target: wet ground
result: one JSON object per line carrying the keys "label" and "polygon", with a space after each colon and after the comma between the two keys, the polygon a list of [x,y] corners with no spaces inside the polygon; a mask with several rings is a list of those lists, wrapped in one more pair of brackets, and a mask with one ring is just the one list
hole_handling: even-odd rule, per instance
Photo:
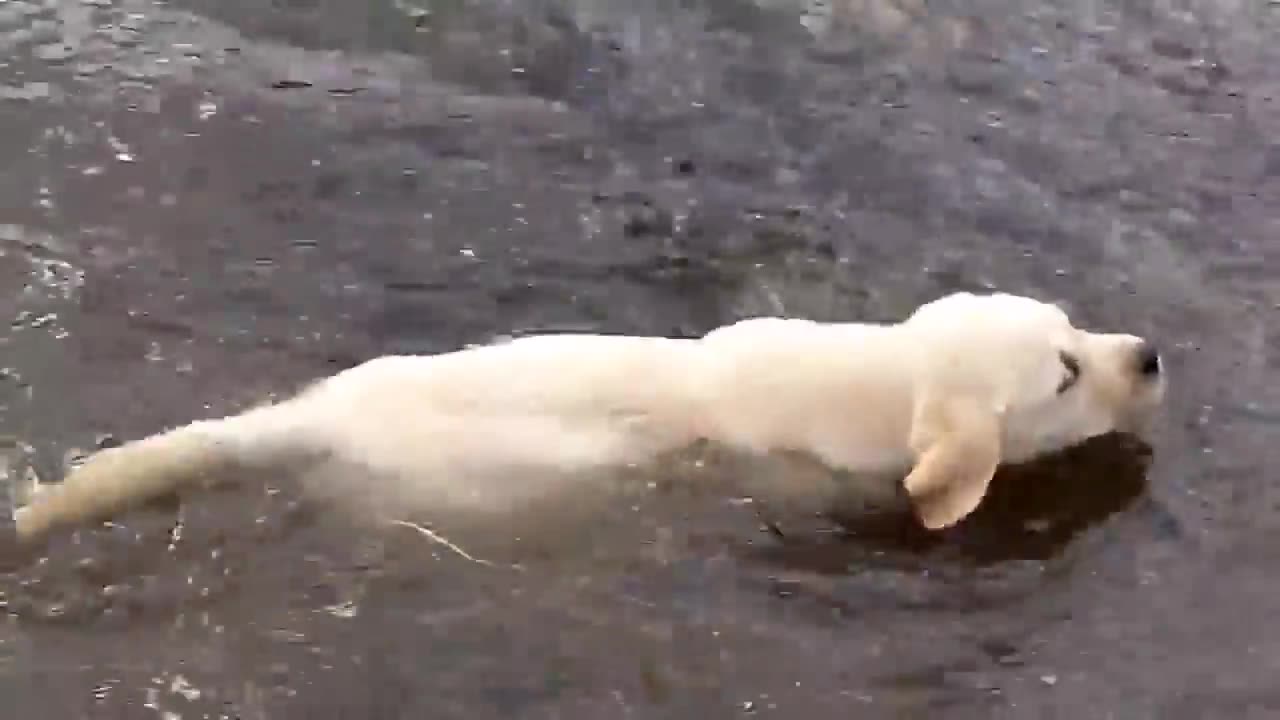
{"label": "wet ground", "polygon": [[1138,718],[1270,717],[1280,713],[1277,548],[1280,499],[1272,468],[1280,409],[1278,194],[1280,190],[1280,7],[1219,0],[884,2],[773,0],[548,0],[396,3],[335,0],[0,1],[0,290],[3,426],[55,462],[68,450],[243,406],[378,353],[448,349],[512,332],[574,328],[684,335],[751,313],[889,320],[948,290],[993,287],[1065,302],[1083,323],[1149,334],[1162,343],[1175,384],[1151,451],[1107,440],[1005,477],[980,515],[941,541],[924,539],[897,520],[778,541],[712,483],[670,483],[621,503],[568,549],[530,559],[523,572],[469,563],[402,529],[351,528],[309,504],[259,486],[132,514],[124,524],[55,538],[44,557],[0,578],[10,621],[0,629],[0,704],[27,718],[455,718],[987,717]]}

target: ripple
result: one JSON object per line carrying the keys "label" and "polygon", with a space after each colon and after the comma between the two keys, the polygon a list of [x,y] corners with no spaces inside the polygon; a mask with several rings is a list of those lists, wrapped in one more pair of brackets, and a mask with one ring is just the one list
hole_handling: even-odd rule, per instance
{"label": "ripple", "polygon": [[76,49],[68,45],[57,43],[41,45],[36,47],[33,53],[36,58],[45,62],[52,63],[63,63],[75,57],[76,53]]}
{"label": "ripple", "polygon": [[16,86],[0,86],[0,100],[32,101],[41,100],[47,100],[61,97],[61,91],[57,90],[48,82],[31,82]]}

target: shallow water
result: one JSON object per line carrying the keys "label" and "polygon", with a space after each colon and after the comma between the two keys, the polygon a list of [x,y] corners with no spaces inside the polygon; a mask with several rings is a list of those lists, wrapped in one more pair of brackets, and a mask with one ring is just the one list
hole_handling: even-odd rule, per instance
{"label": "shallow water", "polygon": [[46,556],[0,579],[11,621],[0,630],[0,702],[25,716],[48,718],[735,717],[1268,717],[1280,710],[1280,633],[1273,628],[1280,497],[1271,477],[1280,412],[1276,201],[1280,186],[1280,8],[1268,3],[979,0],[963,3],[760,0],[500,1],[178,0],[0,2],[0,314],[2,431],[23,437],[53,466],[70,449],[240,407],[380,353],[441,350],[513,332],[573,328],[682,334],[762,311],[823,318],[892,319],[947,290],[993,287],[1064,302],[1083,323],[1147,334],[1161,342],[1175,384],[1151,453],[1106,441],[1031,469],[1041,483],[1011,483],[971,524],[938,542],[894,522],[781,543],[729,498],[679,484],[626,502],[581,538],[576,552],[546,554],[519,572],[467,562],[406,529],[368,532],[257,486],[184,504],[176,539],[173,507],[133,513],[124,524],[55,539]]}

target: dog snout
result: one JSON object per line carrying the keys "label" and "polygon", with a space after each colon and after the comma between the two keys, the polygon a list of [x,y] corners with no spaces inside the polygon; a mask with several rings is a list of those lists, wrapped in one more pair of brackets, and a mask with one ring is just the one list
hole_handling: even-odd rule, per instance
{"label": "dog snout", "polygon": [[1158,348],[1150,342],[1142,341],[1138,347],[1136,355],[1136,367],[1139,374],[1148,378],[1154,378],[1160,375],[1162,371],[1161,357]]}

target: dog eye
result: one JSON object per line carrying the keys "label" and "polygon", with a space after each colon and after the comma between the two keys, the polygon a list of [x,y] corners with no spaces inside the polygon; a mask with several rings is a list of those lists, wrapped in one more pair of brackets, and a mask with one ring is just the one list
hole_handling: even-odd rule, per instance
{"label": "dog eye", "polygon": [[1057,388],[1057,393],[1062,394],[1069,390],[1079,380],[1081,369],[1078,359],[1073,355],[1066,352],[1059,352],[1061,362],[1068,374]]}

